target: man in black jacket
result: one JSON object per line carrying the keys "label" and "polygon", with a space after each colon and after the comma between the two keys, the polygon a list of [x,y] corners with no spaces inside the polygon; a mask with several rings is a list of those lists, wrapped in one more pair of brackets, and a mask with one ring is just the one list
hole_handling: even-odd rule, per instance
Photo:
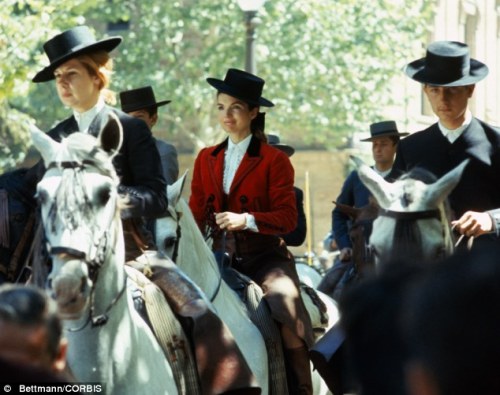
{"label": "man in black jacket", "polygon": [[[394,178],[418,166],[430,171],[439,178],[465,160],[470,159],[459,183],[451,193],[449,199],[453,219],[460,219],[463,215],[476,216],[485,211],[500,207],[500,130],[472,116],[468,106],[468,100],[472,97],[476,83],[486,77],[488,70],[486,65],[470,57],[467,45],[459,42],[447,41],[440,41],[429,44],[425,57],[409,63],[404,71],[409,77],[423,84],[423,89],[439,121],[422,131],[412,134],[399,144],[391,177]],[[485,242],[497,237],[490,235],[484,235],[476,241]]]}

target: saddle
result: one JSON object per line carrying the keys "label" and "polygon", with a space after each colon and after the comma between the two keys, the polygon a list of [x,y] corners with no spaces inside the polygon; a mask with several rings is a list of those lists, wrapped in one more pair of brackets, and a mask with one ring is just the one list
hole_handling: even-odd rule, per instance
{"label": "saddle", "polygon": [[[311,287],[303,283],[300,284],[301,295],[312,322],[314,330],[322,334],[324,333],[324,329],[328,326],[329,319],[326,306],[321,299],[317,292]],[[239,272],[230,266],[230,259],[228,254],[222,254],[216,251],[215,255],[218,262],[220,262],[220,270],[222,274],[222,277],[226,284],[237,293],[242,301],[246,303],[248,296],[248,286],[254,286],[260,288],[247,276]]]}
{"label": "saddle", "polygon": [[[269,374],[272,379],[269,384],[271,394],[288,394],[288,389],[285,362],[280,332],[263,297],[262,289],[250,278],[231,267],[229,255],[216,252],[215,254],[223,279],[229,287],[235,291],[246,306],[249,313],[249,317],[262,334],[268,353]],[[321,335],[325,332],[328,322],[327,308],[314,289],[304,284],[301,284],[301,292],[303,300],[312,322],[315,335]]]}
{"label": "saddle", "polygon": [[194,357],[191,350],[190,342],[187,337],[177,318],[167,302],[161,290],[142,273],[130,265],[125,265],[126,272],[132,284],[129,288],[134,302],[134,306],[141,316],[149,326],[153,332],[164,352],[166,357],[170,363],[179,393],[184,394],[202,394],[200,386]]}
{"label": "saddle", "polygon": [[[144,293],[148,316],[155,328],[155,321],[161,319],[165,320],[165,309],[170,311],[171,316],[168,321],[180,322],[179,327],[185,330],[169,336],[162,341],[163,334],[155,332],[160,342],[164,344],[169,353],[177,344],[186,355],[180,354],[181,360],[176,360],[179,356],[177,351],[173,357],[178,372],[180,383],[187,391],[182,393],[189,394],[214,394],[235,392],[249,394],[260,394],[261,390],[257,385],[255,378],[228,328],[211,309],[206,299],[199,289],[173,262],[157,256],[156,252],[149,252],[127,264],[135,267],[135,271],[146,272],[150,279],[145,278],[150,284],[148,289],[154,289],[153,295],[161,294],[163,302],[148,306],[152,302],[148,297],[149,292]],[[184,367],[187,363],[188,370],[188,377],[182,377]],[[193,353],[185,353],[187,348]]]}

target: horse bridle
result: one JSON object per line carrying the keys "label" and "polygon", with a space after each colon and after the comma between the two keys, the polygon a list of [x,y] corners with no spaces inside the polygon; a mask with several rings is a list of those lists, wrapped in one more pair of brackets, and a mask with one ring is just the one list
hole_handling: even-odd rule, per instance
{"label": "horse bridle", "polygon": [[[83,330],[90,322],[92,327],[104,326],[109,321],[109,313],[125,292],[127,276],[125,274],[123,286],[107,307],[105,308],[103,313],[94,316],[94,303],[95,285],[97,281],[99,272],[104,263],[109,250],[109,239],[110,229],[107,229],[94,245],[95,249],[95,255],[92,259],[88,259],[86,253],[82,251],[68,247],[51,247],[46,237],[44,239],[49,255],[58,254],[66,254],[84,262],[88,266],[89,277],[92,281],[90,293],[89,313],[87,319],[80,327],[74,328],[67,328],[67,332],[77,332]],[[81,163],[74,161],[51,162],[47,167],[47,169],[56,167],[66,169],[77,169],[81,170],[88,166],[92,166],[97,167],[94,161],[84,159]]]}
{"label": "horse bridle", "polygon": [[413,220],[430,219],[432,218],[440,220],[441,216],[439,209],[426,210],[409,212],[404,212],[384,209],[380,208],[378,216],[383,216],[393,218],[397,220]]}

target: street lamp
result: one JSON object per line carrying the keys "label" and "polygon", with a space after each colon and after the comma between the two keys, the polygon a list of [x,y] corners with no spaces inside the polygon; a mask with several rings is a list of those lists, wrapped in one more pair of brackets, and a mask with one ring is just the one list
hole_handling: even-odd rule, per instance
{"label": "street lamp", "polygon": [[257,15],[259,9],[262,7],[266,0],[237,0],[239,6],[245,15],[246,35],[246,45],[245,66],[245,70],[253,74],[256,73],[255,50],[255,38],[256,36],[255,32],[257,25],[261,22]]}

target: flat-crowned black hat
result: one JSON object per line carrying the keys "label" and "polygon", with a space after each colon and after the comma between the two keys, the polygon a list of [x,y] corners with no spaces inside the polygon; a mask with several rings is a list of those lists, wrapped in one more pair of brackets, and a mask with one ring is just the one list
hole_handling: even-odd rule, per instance
{"label": "flat-crowned black hat", "polygon": [[149,86],[139,88],[120,92],[119,94],[120,98],[121,108],[123,111],[128,113],[142,109],[162,106],[167,104],[171,102],[170,100],[165,100],[157,102],[154,93],[153,88]]}
{"label": "flat-crowned black hat", "polygon": [[405,132],[401,133],[398,131],[397,126],[395,121],[389,120],[391,121],[384,121],[370,124],[370,132],[371,136],[370,138],[359,140],[364,141],[370,142],[377,138],[384,137],[398,136],[399,137],[405,136],[409,134]]}
{"label": "flat-crowned black hat", "polygon": [[275,105],[270,101],[262,97],[262,92],[265,81],[261,78],[250,73],[236,69],[228,69],[224,80],[213,78],[208,78],[206,79],[208,83],[219,91],[244,101],[250,104],[267,107],[271,107]]}
{"label": "flat-crowned black hat", "polygon": [[286,144],[282,144],[280,141],[280,137],[278,135],[272,134],[268,134],[267,137],[267,143],[279,149],[285,153],[290,157],[294,154],[295,150],[294,148]]}
{"label": "flat-crowned black hat", "polygon": [[469,49],[467,45],[461,42],[449,41],[437,41],[430,44],[427,49],[425,57],[412,62],[407,65],[404,72],[411,78],[421,83],[438,86],[462,86],[474,84],[487,76],[488,72],[488,67],[480,61],[470,58]]}
{"label": "flat-crowned black hat", "polygon": [[123,38],[116,36],[107,38],[97,41],[91,31],[87,26],[78,26],[61,33],[52,38],[43,45],[44,50],[49,59],[50,64],[36,74],[32,81],[36,83],[45,82],[54,79],[54,70],[68,60],[81,54],[98,50],[103,50],[109,52],[118,46],[121,42]]}

